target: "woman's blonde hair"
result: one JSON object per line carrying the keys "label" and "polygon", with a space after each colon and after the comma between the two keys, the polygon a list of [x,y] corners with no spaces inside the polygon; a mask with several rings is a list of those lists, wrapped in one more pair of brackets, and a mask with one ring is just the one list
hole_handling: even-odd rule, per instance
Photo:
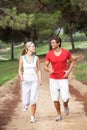
{"label": "woman's blonde hair", "polygon": [[22,50],[21,55],[23,55],[27,54],[28,48],[32,45],[30,44],[35,44],[31,41],[30,41],[25,44],[25,48]]}

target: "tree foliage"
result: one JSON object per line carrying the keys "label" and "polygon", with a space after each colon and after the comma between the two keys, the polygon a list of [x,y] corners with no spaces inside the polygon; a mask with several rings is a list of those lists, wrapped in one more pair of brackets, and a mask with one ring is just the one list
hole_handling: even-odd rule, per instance
{"label": "tree foliage", "polygon": [[5,14],[3,17],[2,15],[0,21],[0,25],[2,28],[9,27],[10,27],[15,30],[25,30],[28,25],[30,27],[31,26],[34,19],[34,14],[30,14],[28,15],[24,13],[21,13],[17,14],[17,11],[15,7],[11,8],[13,9],[5,9]]}
{"label": "tree foliage", "polygon": [[[46,39],[55,34],[54,32],[59,28],[63,28],[66,33],[70,35],[70,39],[72,44],[72,48],[74,49],[74,43],[73,38],[72,36],[74,32],[79,31],[83,31],[87,36],[87,18],[86,20],[87,14],[87,1],[85,0],[76,0],[36,0],[33,1],[29,0],[21,0],[23,1],[15,0],[3,0],[1,1],[0,2],[0,27],[6,29],[9,27],[10,28],[14,31],[20,31],[29,39],[37,40],[40,39]],[[59,33],[58,34],[59,36]]]}

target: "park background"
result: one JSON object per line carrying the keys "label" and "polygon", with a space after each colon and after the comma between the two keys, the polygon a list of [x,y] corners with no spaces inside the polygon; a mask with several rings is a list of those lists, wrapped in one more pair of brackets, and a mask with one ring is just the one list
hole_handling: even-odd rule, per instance
{"label": "park background", "polygon": [[[62,47],[66,48],[66,49],[70,50],[73,55],[73,56],[78,57],[77,60],[73,73],[76,79],[86,85],[87,85],[87,1],[85,0],[32,0],[34,1],[28,0],[1,0],[0,3],[0,86],[1,90],[3,90],[3,88],[7,89],[11,89],[15,87],[14,86],[12,82],[8,88],[8,81],[15,80],[17,80],[16,79],[18,75],[18,66],[20,54],[25,45],[25,43],[31,40],[35,42],[36,48],[36,54],[41,58],[39,59],[44,59],[46,54],[49,50],[50,49],[49,42],[51,37],[56,36],[60,36],[62,40]],[[2,120],[6,118],[7,121],[8,116],[6,117],[2,115],[2,109],[4,109],[4,114],[7,110],[3,107],[0,107]],[[0,95],[0,97],[4,97],[3,91],[1,91]],[[19,94],[19,93],[15,91],[14,93]],[[1,122],[1,125],[3,125],[3,122]],[[2,104],[2,100],[0,105],[1,106]],[[86,100],[87,96],[86,98],[83,98]],[[8,96],[7,99],[8,101]]]}
{"label": "park background", "polygon": [[[28,0],[21,0],[23,1],[15,0],[1,0],[0,3],[0,60],[0,85],[1,85],[6,81],[14,77],[18,72],[18,62],[22,48],[24,48],[24,46],[26,42],[31,40],[35,42],[36,46],[36,53],[39,57],[43,56],[47,53],[50,48],[49,43],[50,38],[54,36],[60,36],[62,40],[62,47],[64,47],[73,52],[82,51],[87,48],[87,1],[85,0],[60,0],[32,0],[34,1]],[[87,63],[83,63],[83,61],[77,66],[76,71],[77,69],[81,72],[75,71],[75,74],[79,80],[83,81],[87,79],[87,73],[86,75],[87,69]],[[87,62],[87,56],[85,53],[85,62]]]}

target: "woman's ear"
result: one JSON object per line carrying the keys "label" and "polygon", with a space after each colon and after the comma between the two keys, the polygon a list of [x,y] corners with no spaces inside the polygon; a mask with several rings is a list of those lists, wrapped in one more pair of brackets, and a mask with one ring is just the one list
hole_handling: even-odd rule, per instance
{"label": "woman's ear", "polygon": [[28,50],[26,47],[26,52],[27,54]]}

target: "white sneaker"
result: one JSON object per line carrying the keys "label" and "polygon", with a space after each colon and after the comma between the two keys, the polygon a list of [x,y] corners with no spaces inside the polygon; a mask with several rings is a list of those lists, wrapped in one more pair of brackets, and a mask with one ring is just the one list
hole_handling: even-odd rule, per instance
{"label": "white sneaker", "polygon": [[64,112],[66,116],[69,115],[69,107],[64,107]]}
{"label": "white sneaker", "polygon": [[59,114],[56,118],[56,121],[61,121],[62,120],[62,116],[60,115]]}
{"label": "white sneaker", "polygon": [[27,111],[28,107],[29,106],[24,106],[23,110],[24,112]]}
{"label": "white sneaker", "polygon": [[35,117],[33,116],[31,116],[30,123],[35,123],[36,121]]}

